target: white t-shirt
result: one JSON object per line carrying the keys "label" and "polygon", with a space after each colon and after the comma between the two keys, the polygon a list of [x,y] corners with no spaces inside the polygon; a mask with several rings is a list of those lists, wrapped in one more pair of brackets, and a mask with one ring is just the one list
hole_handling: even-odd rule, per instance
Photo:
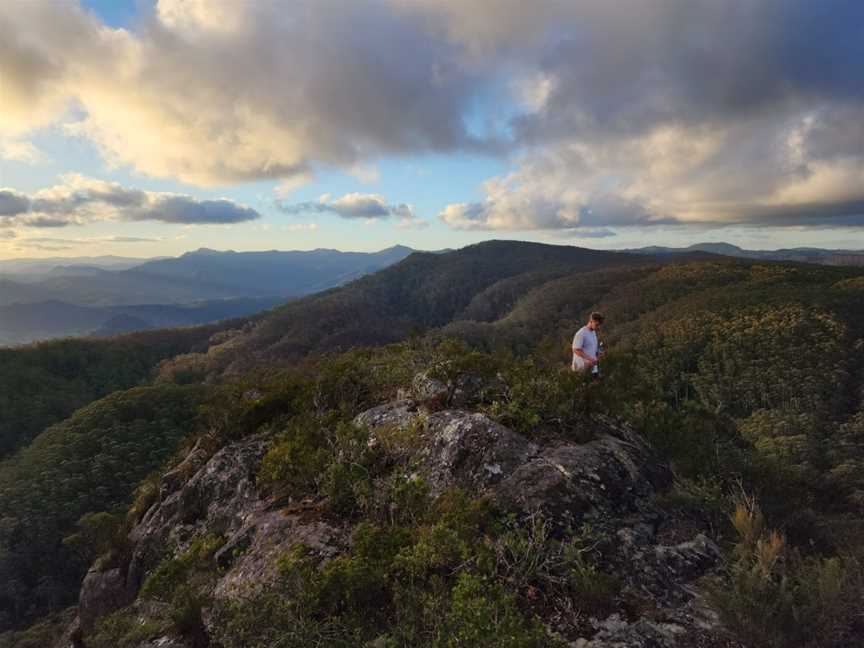
{"label": "white t-shirt", "polygon": [[[596,332],[585,326],[584,326],[575,334],[572,345],[573,349],[581,349],[590,359],[597,359],[598,343]],[[572,366],[573,370],[582,370],[585,366],[585,361],[574,352]]]}

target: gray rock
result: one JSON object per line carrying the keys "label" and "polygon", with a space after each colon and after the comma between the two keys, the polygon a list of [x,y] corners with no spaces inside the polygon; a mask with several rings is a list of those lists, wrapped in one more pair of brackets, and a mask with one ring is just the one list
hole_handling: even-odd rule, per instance
{"label": "gray rock", "polygon": [[660,623],[641,618],[633,622],[629,622],[616,613],[604,620],[595,623],[596,634],[589,640],[581,644],[584,648],[673,648],[677,645],[678,639],[686,633],[686,627],[673,623]]}
{"label": "gray rock", "polygon": [[134,599],[137,591],[127,586],[124,570],[117,568],[101,571],[92,567],[83,580],[79,596],[78,613],[78,620],[82,631],[87,632],[92,630],[95,620],[130,604]]}
{"label": "gray rock", "polygon": [[52,648],[84,648],[81,639],[80,619],[76,616],[64,630],[60,637],[54,643]]}
{"label": "gray rock", "polygon": [[428,372],[422,372],[415,375],[410,392],[415,400],[440,407],[466,407],[477,400],[484,387],[488,387],[487,382],[477,376],[465,375],[460,377],[453,383],[448,384],[429,376]]}
{"label": "gray rock", "polygon": [[417,404],[414,400],[407,399],[393,402],[368,410],[357,415],[354,420],[355,426],[366,427],[374,434],[375,429],[385,427],[405,427],[419,417],[421,414],[418,410]]}
{"label": "gray rock", "polygon": [[429,483],[433,494],[439,493],[451,486],[458,486],[479,494],[501,481],[516,470],[538,451],[538,447],[524,437],[480,414],[456,410],[446,410],[430,415],[426,421],[423,448],[417,458],[417,473]]}
{"label": "gray rock", "polygon": [[140,586],[145,575],[169,552],[182,552],[195,537],[203,533],[228,536],[234,535],[244,524],[247,516],[260,498],[254,482],[254,474],[266,450],[266,443],[262,437],[253,437],[244,441],[227,446],[216,453],[187,481],[172,491],[163,491],[161,501],[152,507],[130,533],[129,539],[134,548],[128,570],[127,581],[135,590]]}
{"label": "gray rock", "polygon": [[194,447],[178,465],[163,475],[159,483],[160,495],[163,498],[169,494],[181,488],[189,478],[193,475],[204,465],[211,455],[205,447],[204,437],[198,439]]}
{"label": "gray rock", "polygon": [[415,374],[411,388],[412,393],[416,399],[422,401],[437,400],[443,403],[450,391],[447,385],[441,381],[431,377],[425,372]]}
{"label": "gray rock", "polygon": [[233,566],[220,578],[213,595],[219,600],[247,594],[273,581],[277,574],[276,564],[278,559],[294,546],[300,544],[307,546],[324,561],[335,556],[347,545],[347,534],[345,530],[336,528],[321,520],[305,519],[303,515],[287,514],[283,511],[261,511],[254,516],[247,528],[241,530],[238,535],[249,537],[247,548],[233,562]]}
{"label": "gray rock", "polygon": [[718,565],[722,559],[722,554],[718,546],[704,534],[697,534],[692,540],[675,545],[652,545],[650,539],[640,538],[628,529],[618,530],[618,563],[617,568],[634,590],[665,606],[673,606],[692,600],[694,592],[690,584]]}
{"label": "gray rock", "polygon": [[546,448],[507,476],[495,490],[495,497],[504,504],[527,512],[540,510],[560,529],[576,529],[585,522],[620,517],[640,510],[644,500],[653,494],[655,487],[665,485],[670,478],[667,471],[657,471],[655,458],[649,447],[626,429],[621,429],[614,435],[606,431],[595,440],[585,444],[562,444]]}
{"label": "gray rock", "polygon": [[175,637],[168,636],[164,636],[153,640],[144,642],[139,645],[139,648],[191,648],[189,644]]}

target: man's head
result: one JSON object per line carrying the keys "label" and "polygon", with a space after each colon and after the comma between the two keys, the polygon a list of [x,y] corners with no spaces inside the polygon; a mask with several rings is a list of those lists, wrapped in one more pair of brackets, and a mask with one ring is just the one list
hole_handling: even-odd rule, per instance
{"label": "man's head", "polygon": [[590,330],[595,331],[600,327],[604,320],[604,318],[602,314],[598,312],[592,312],[587,325]]}

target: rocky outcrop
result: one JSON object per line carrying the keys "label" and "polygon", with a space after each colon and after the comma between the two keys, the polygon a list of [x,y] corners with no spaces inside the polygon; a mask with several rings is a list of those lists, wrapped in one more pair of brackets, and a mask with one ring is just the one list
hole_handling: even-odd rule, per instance
{"label": "rocky outcrop", "polygon": [[[409,397],[361,413],[354,422],[370,430],[370,445],[382,442],[387,452],[396,452],[396,468],[426,481],[433,495],[455,486],[491,499],[503,507],[524,515],[541,512],[557,536],[564,538],[587,524],[604,531],[603,567],[622,581],[625,593],[652,602],[651,618],[636,618],[622,609],[606,617],[590,619],[591,632],[570,645],[586,648],[608,648],[623,646],[666,647],[710,644],[692,638],[711,635],[712,620],[700,606],[693,583],[716,566],[721,554],[709,537],[699,533],[678,544],[662,544],[657,533],[665,517],[653,504],[654,495],[671,483],[671,472],[657,458],[649,446],[627,426],[613,420],[593,420],[594,438],[584,444],[565,439],[539,444],[481,414],[463,409],[436,410],[442,396],[442,385],[425,376],[414,381]],[[129,535],[130,557],[128,564],[103,571],[92,569],[83,583],[78,620],[85,635],[98,618],[132,602],[145,578],[166,556],[182,554],[196,537],[219,535],[225,542],[213,557],[220,568],[206,595],[217,600],[244,595],[276,578],[278,557],[300,542],[324,561],[343,553],[350,544],[352,526],[321,515],[320,501],[276,500],[260,490],[254,476],[267,448],[267,439],[258,435],[224,447],[213,455],[200,444],[161,481],[158,501],[145,513]],[[164,636],[142,645],[148,648],[186,648],[181,639]],[[396,451],[391,447],[394,430],[414,435],[411,443]],[[204,628],[214,622],[204,610]]]}
{"label": "rocky outcrop", "polygon": [[445,410],[426,415],[414,400],[402,400],[366,411],[354,420],[370,428],[374,440],[377,429],[416,428],[422,436],[408,469],[428,482],[435,494],[453,485],[490,497],[506,508],[525,514],[540,511],[561,537],[588,524],[609,534],[604,551],[605,568],[623,581],[626,593],[652,602],[652,618],[628,619],[618,611],[605,618],[591,619],[592,635],[577,640],[571,645],[583,648],[659,648],[737,645],[714,632],[719,622],[701,606],[693,583],[719,564],[720,550],[705,534],[697,533],[691,540],[668,546],[659,541],[657,533],[665,517],[653,504],[653,496],[671,486],[672,474],[643,439],[623,423],[602,419],[594,420],[595,438],[587,443],[559,441],[542,447],[482,415],[460,410]]}
{"label": "rocky outcrop", "polygon": [[[211,595],[218,599],[248,593],[276,576],[276,559],[294,544],[303,543],[324,559],[334,556],[346,547],[349,532],[320,520],[320,515],[300,503],[280,503],[264,496],[255,484],[255,474],[267,447],[264,437],[253,437],[228,446],[208,457],[198,444],[177,467],[164,475],[160,482],[159,499],[130,531],[131,558],[125,568],[117,567],[102,571],[96,565],[87,575],[80,591],[78,617],[69,632],[56,644],[56,648],[79,648],[78,637],[91,632],[97,619],[134,602],[143,618],[159,618],[169,613],[158,606],[139,605],[136,596],[147,575],[167,556],[182,554],[196,537],[215,534],[227,540],[214,556],[222,571]],[[143,644],[141,648],[188,648],[182,639],[165,635]]]}
{"label": "rocky outcrop", "polygon": [[137,594],[137,590],[127,586],[126,575],[123,569],[117,567],[105,570],[100,570],[98,564],[89,570],[82,583],[79,599],[78,614],[81,629],[84,633],[92,630],[94,622],[99,618],[131,603]]}
{"label": "rocky outcrop", "polygon": [[430,486],[434,495],[453,485],[474,493],[486,492],[516,470],[538,452],[537,446],[518,434],[480,414],[456,410],[447,410],[433,414],[426,419],[424,436],[420,451],[417,456],[417,471]]}
{"label": "rocky outcrop", "polygon": [[[261,511],[250,519],[248,526],[243,528],[223,547],[221,555],[217,555],[217,560],[224,564],[228,562],[227,556],[233,553],[240,555],[217,583],[214,594],[216,598],[229,598],[239,595],[245,595],[276,578],[276,564],[278,557],[297,544],[303,544],[316,554],[319,559],[324,560],[334,557],[347,545],[348,535],[345,529],[335,527],[311,515],[281,511]],[[243,543],[238,545],[238,538]]]}
{"label": "rocky outcrop", "polygon": [[232,537],[247,523],[247,519],[259,504],[260,496],[254,482],[254,475],[267,447],[262,437],[254,437],[239,443],[230,445],[220,450],[207,461],[184,483],[175,481],[172,477],[173,471],[165,476],[170,479],[160,485],[160,499],[131,531],[129,539],[134,548],[127,575],[127,581],[137,592],[146,574],[170,551],[181,553],[197,535],[205,534]]}

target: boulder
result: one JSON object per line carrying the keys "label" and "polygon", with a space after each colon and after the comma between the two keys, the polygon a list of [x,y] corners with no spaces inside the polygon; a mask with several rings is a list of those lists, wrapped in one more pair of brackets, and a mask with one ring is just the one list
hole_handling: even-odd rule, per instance
{"label": "boulder", "polygon": [[417,473],[429,483],[433,496],[452,486],[457,486],[477,494],[483,493],[515,471],[537,453],[538,447],[524,437],[480,414],[457,410],[445,410],[430,415],[426,421],[423,443],[417,458]]}
{"label": "boulder", "polygon": [[509,473],[495,489],[495,498],[507,506],[527,512],[541,510],[558,530],[577,529],[585,522],[604,521],[646,509],[645,501],[658,489],[666,486],[672,481],[668,468],[660,468],[655,456],[648,446],[624,426],[617,430],[606,429],[594,440],[584,444],[561,443],[547,447]]}
{"label": "boulder", "polygon": [[403,399],[373,408],[358,414],[354,419],[354,425],[367,428],[374,434],[375,429],[390,427],[403,428],[417,419],[421,414],[415,401],[410,399]]}
{"label": "boulder", "polygon": [[124,571],[119,568],[114,568],[102,571],[94,567],[90,569],[83,580],[79,596],[78,617],[80,627],[83,632],[89,632],[93,627],[95,620],[130,604],[135,599],[136,590],[128,587]]}

